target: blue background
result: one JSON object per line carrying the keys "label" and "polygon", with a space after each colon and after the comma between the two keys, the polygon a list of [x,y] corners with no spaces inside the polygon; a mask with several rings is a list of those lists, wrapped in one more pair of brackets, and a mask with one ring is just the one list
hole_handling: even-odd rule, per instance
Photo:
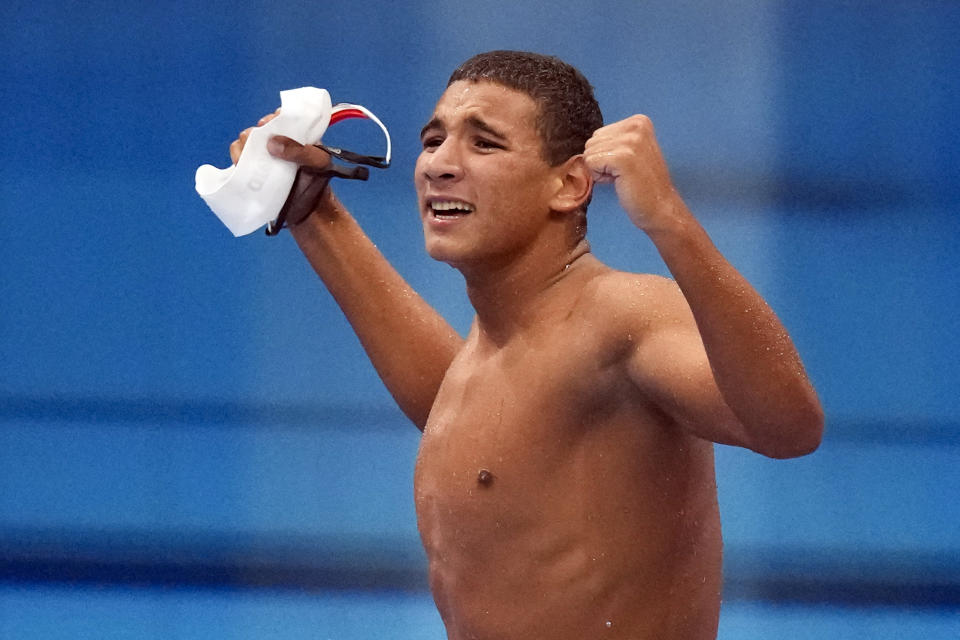
{"label": "blue background", "polygon": [[[0,10],[0,118],[0,445],[0,638],[442,638],[442,627],[428,596],[412,504],[412,470],[419,434],[394,408],[345,321],[288,236],[233,238],[193,191],[193,173],[200,163],[229,164],[227,147],[240,131],[277,106],[279,90],[307,85],[326,87],[335,100],[367,105],[392,129],[395,165],[363,184],[337,184],[338,192],[398,270],[462,332],[472,316],[458,273],[424,255],[411,180],[420,131],[452,68],[474,53],[495,48],[529,49],[561,56],[591,78],[608,123],[640,111],[651,116],[677,184],[723,251],[769,300],[792,333],[827,409],[827,437],[817,454],[795,461],[770,461],[749,452],[716,448],[727,551],[721,638],[935,638],[960,636],[960,358],[958,352],[960,201],[960,4],[934,1],[840,2],[417,2],[388,3],[211,3],[5,2]],[[650,242],[627,221],[607,189],[590,206],[590,236],[596,254],[617,268],[665,273]],[[374,153],[381,145],[375,126],[350,120],[332,129],[324,140]]]}

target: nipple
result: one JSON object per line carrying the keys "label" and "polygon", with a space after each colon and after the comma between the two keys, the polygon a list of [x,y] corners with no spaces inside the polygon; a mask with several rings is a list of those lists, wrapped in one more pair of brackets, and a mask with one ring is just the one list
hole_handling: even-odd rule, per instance
{"label": "nipple", "polygon": [[492,483],[493,479],[493,475],[489,470],[485,469],[480,469],[478,473],[477,479],[478,483],[482,486],[488,486]]}

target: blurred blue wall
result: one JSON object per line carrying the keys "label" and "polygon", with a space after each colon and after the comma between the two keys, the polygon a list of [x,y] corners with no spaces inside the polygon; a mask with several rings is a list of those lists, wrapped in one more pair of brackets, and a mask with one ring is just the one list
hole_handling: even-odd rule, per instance
{"label": "blurred blue wall", "polygon": [[[472,315],[458,274],[424,256],[411,183],[418,134],[453,67],[476,51],[515,47],[555,54],[580,67],[592,81],[608,123],[639,111],[650,115],[679,186],[720,247],[776,307],[800,348],[829,414],[823,449],[809,458],[780,463],[719,446],[718,467],[727,544],[728,595],[733,598],[857,600],[911,605],[960,603],[960,412],[958,338],[960,271],[955,253],[960,234],[960,5],[948,2],[495,2],[482,3],[210,3],[6,2],[0,9],[1,116],[7,132],[0,137],[0,544],[6,581],[77,581],[425,588],[410,489],[418,432],[396,411],[343,318],[288,236],[233,238],[193,191],[193,172],[201,163],[228,164],[227,146],[238,132],[278,105],[278,90],[306,85],[327,87],[335,100],[366,104],[390,127],[395,142],[395,166],[362,184],[337,184],[341,197],[404,276],[463,331]],[[623,216],[606,190],[591,208],[590,235],[597,255],[620,269],[664,272],[651,245]],[[327,139],[377,150],[377,133],[354,121],[332,129]],[[803,596],[807,578],[821,591]]]}

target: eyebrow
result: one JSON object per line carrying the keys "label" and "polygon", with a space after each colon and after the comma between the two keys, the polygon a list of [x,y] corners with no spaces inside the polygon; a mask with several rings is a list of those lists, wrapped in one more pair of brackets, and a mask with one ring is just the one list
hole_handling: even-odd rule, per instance
{"label": "eyebrow", "polygon": [[424,137],[428,130],[435,129],[435,128],[442,129],[443,127],[441,122],[439,118],[434,117],[421,129],[420,136],[421,140]]}
{"label": "eyebrow", "polygon": [[[469,116],[466,120],[467,125],[471,127],[503,140],[507,139],[503,133],[480,118],[476,116]],[[445,130],[443,123],[438,117],[434,117],[421,129],[420,138],[422,139],[427,132],[432,129],[436,129]]]}
{"label": "eyebrow", "polygon": [[474,128],[485,132],[502,140],[507,139],[500,131],[476,116],[469,116],[467,119],[467,124]]}

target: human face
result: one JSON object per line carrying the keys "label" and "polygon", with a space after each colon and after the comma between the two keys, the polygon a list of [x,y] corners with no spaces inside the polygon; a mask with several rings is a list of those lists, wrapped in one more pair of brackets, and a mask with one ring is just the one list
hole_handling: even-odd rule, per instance
{"label": "human face", "polygon": [[542,157],[542,143],[536,128],[537,104],[524,93],[490,82],[458,81],[449,86],[437,103],[433,116],[422,131],[422,151],[416,164],[415,181],[427,252],[434,258],[458,267],[509,261],[539,239],[550,220],[550,199],[557,184],[556,170],[550,167]]}

